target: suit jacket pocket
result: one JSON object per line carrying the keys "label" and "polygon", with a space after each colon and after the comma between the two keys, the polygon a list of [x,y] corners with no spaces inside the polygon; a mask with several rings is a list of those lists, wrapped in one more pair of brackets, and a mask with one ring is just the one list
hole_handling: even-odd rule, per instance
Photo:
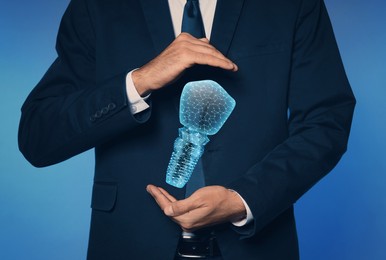
{"label": "suit jacket pocket", "polygon": [[93,210],[108,211],[112,211],[114,207],[116,202],[117,192],[117,185],[113,183],[94,183],[92,196],[91,207]]}

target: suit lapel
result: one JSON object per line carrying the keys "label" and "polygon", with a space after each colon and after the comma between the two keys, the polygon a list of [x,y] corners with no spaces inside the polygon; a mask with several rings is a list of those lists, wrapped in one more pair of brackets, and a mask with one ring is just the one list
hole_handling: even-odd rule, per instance
{"label": "suit lapel", "polygon": [[175,38],[173,26],[170,13],[169,6],[167,1],[153,0],[140,0],[145,18],[147,25],[148,30],[153,42],[154,47],[157,53],[162,52]]}
{"label": "suit lapel", "polygon": [[218,0],[214,19],[213,24],[211,38],[211,44],[213,45],[220,51],[225,55],[227,55],[239,18],[245,0]]}
{"label": "suit lapel", "polygon": [[[167,1],[153,0],[140,0],[147,25],[147,27],[151,36],[155,50],[159,53],[167,47],[175,38],[169,7]],[[244,0],[218,0],[213,25],[211,39],[211,43],[224,54],[226,55],[229,49],[244,2]]]}

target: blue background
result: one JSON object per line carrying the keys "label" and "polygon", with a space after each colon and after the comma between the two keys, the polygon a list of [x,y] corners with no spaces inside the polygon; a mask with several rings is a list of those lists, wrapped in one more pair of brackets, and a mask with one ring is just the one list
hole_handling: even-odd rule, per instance
{"label": "blue background", "polygon": [[[1,113],[0,142],[0,259],[8,260],[33,259],[45,260],[58,259],[85,259],[87,246],[90,215],[90,203],[94,160],[92,150],[60,164],[42,169],[35,169],[24,160],[17,147],[17,130],[22,102],[47,69],[55,57],[54,44],[60,19],[69,1],[44,1],[0,0],[0,109]],[[386,103],[386,0],[326,0],[347,73],[358,101],[348,150],[339,165],[300,200],[296,203],[296,211],[302,259],[350,259],[386,259]]]}

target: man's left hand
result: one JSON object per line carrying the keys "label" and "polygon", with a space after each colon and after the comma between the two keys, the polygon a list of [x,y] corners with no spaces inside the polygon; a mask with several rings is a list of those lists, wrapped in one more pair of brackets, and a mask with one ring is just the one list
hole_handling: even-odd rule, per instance
{"label": "man's left hand", "polygon": [[146,189],[152,196],[163,211],[165,215],[169,216],[174,221],[181,226],[184,231],[193,231],[205,227],[221,223],[240,220],[246,216],[246,209],[241,199],[237,193],[225,188],[221,186],[210,186],[204,187],[196,191],[188,198],[181,200],[177,200],[164,189],[153,185],[148,185]]}

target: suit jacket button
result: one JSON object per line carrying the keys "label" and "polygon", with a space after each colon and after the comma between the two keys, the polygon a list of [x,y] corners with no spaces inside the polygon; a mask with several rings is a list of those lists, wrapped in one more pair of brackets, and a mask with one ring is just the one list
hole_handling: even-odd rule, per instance
{"label": "suit jacket button", "polygon": [[95,118],[100,118],[102,116],[102,112],[101,111],[97,111],[94,115]]}
{"label": "suit jacket button", "polygon": [[109,111],[108,107],[104,107],[101,111],[102,114],[105,115],[109,112]]}
{"label": "suit jacket button", "polygon": [[110,103],[107,108],[110,110],[114,110],[116,108],[116,104],[114,103]]}

